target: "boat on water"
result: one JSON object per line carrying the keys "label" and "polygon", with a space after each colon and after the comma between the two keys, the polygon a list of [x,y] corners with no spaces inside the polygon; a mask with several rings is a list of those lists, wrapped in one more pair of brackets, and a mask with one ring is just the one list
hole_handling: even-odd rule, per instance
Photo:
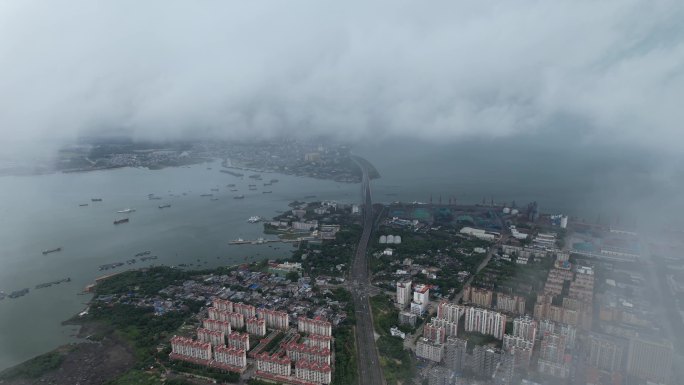
{"label": "boat on water", "polygon": [[102,198],[92,198],[91,201],[94,202],[101,202],[102,200]]}
{"label": "boat on water", "polygon": [[129,218],[124,218],[120,219],[114,220],[114,225],[122,224],[123,223],[127,223],[129,222]]}
{"label": "boat on water", "polygon": [[273,192],[269,190],[270,191],[262,191],[262,194],[269,194]]}
{"label": "boat on water", "polygon": [[172,206],[169,204],[162,204],[164,205],[159,205],[158,208],[161,209],[168,208]]}
{"label": "boat on water", "polygon": [[66,282],[71,282],[71,278],[69,277],[62,279],[45,283],[39,284],[35,286],[35,290],[36,289],[46,288],[51,286],[60,284]]}
{"label": "boat on water", "polygon": [[259,216],[251,216],[247,221],[250,223],[256,223],[261,221],[263,219]]}
{"label": "boat on water", "polygon": [[209,197],[213,196],[213,194],[200,194],[201,197]]}
{"label": "boat on water", "polygon": [[232,189],[229,191],[234,192],[240,191],[237,189]]}
{"label": "boat on water", "polygon": [[23,289],[11,292],[8,296],[10,298],[17,298],[25,295],[28,294],[29,290],[28,288],[25,288]]}
{"label": "boat on water", "polygon": [[121,210],[117,211],[117,213],[128,213],[135,212],[136,210],[132,208],[128,208]]}
{"label": "boat on water", "polygon": [[238,195],[236,196],[232,197],[235,199],[244,199],[244,195]]}
{"label": "boat on water", "polygon": [[79,204],[80,207],[88,206],[88,204],[86,203],[84,204]]}
{"label": "boat on water", "polygon": [[142,256],[151,254],[151,251],[147,250],[149,251],[140,252],[136,254],[135,253],[135,257],[140,257]]}
{"label": "boat on water", "polygon": [[155,196],[151,196],[147,199],[152,200],[160,200],[163,198]]}
{"label": "boat on water", "polygon": [[276,183],[280,181],[277,179],[272,179],[271,178],[270,183]]}
{"label": "boat on water", "polygon": [[63,249],[60,247],[56,247],[58,248],[51,249],[47,249],[43,251],[42,252],[43,255],[47,255],[47,254],[61,251]]}
{"label": "boat on water", "polygon": [[233,184],[228,184],[227,187],[234,187],[237,185]]}
{"label": "boat on water", "polygon": [[250,242],[245,240],[241,238],[237,238],[237,239],[230,241],[229,244],[245,244]]}
{"label": "boat on water", "polygon": [[257,187],[257,185],[255,184],[249,184],[248,187]]}
{"label": "boat on water", "polygon": [[209,200],[214,201],[216,201],[220,199],[218,198],[212,198]]}

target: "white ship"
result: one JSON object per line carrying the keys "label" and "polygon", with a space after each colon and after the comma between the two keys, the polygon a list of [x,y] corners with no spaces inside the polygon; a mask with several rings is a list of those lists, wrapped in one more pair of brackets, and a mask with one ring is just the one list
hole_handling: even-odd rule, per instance
{"label": "white ship", "polygon": [[125,208],[127,209],[117,211],[117,213],[130,213],[136,211],[135,209],[131,208]]}
{"label": "white ship", "polygon": [[263,219],[259,216],[253,216],[246,220],[250,223],[256,223],[261,221]]}

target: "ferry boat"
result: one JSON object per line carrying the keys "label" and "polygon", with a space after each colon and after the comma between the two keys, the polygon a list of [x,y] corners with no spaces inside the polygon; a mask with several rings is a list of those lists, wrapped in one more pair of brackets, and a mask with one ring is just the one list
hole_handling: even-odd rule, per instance
{"label": "ferry boat", "polygon": [[129,208],[125,208],[127,209],[117,211],[117,213],[130,213],[136,211],[135,209]]}
{"label": "ferry boat", "polygon": [[113,221],[114,225],[122,224],[123,223],[127,223],[129,222],[129,218],[122,218],[124,219],[118,219]]}

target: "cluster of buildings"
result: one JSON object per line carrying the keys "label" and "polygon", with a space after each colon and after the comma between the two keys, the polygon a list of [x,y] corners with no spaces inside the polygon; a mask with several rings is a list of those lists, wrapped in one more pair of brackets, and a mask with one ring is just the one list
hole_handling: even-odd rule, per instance
{"label": "cluster of buildings", "polygon": [[[332,352],[332,324],[319,317],[312,319],[301,316],[297,321],[299,334],[294,334],[295,338],[287,338],[274,353],[264,352],[255,355],[256,376],[268,380],[283,383],[300,385],[313,384],[329,384],[332,380],[332,366],[334,359]],[[305,336],[302,342],[298,342],[301,333]]]}
{"label": "cluster of buildings", "polygon": [[[556,261],[554,266],[550,271],[544,287],[543,293],[537,295],[537,299],[534,308],[534,318],[538,320],[549,319],[553,321],[581,327],[586,330],[591,330],[593,315],[594,270],[590,267],[580,266],[573,267],[568,261]],[[569,284],[569,290],[564,290]]]}
{"label": "cluster of buildings", "polygon": [[[207,310],[208,318],[202,320],[202,327],[198,328],[196,339],[175,335],[171,340],[171,359],[186,361],[205,366],[243,374],[250,362],[256,366],[256,376],[284,383],[300,385],[329,384],[332,380],[332,365],[334,361],[332,354],[332,324],[321,317],[313,318],[301,317],[297,319],[297,332],[289,328],[289,313],[279,311],[257,308],[251,305],[220,299],[214,299],[212,307]],[[285,336],[276,347],[266,352],[266,348],[275,336],[284,334]],[[250,339],[266,336],[268,329],[272,333],[257,344],[250,343]]]}
{"label": "cluster of buildings", "polygon": [[526,301],[525,297],[517,295],[507,294],[499,292],[495,292],[490,289],[480,288],[466,285],[463,290],[463,294],[462,301],[479,307],[490,309],[495,309],[501,312],[517,315],[525,314],[526,305]]}

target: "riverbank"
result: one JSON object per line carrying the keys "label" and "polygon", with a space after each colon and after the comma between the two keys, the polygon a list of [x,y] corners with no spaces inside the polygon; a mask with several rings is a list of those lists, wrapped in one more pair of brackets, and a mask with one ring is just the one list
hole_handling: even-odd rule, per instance
{"label": "riverbank", "polygon": [[[93,322],[80,323],[79,337],[83,338],[84,342],[62,346],[50,352],[34,358],[19,365],[0,372],[0,382],[4,385],[25,385],[43,383],[58,385],[99,385],[120,376],[135,367],[136,359],[134,351],[128,342],[122,339],[115,333],[109,333],[106,324]],[[103,336],[99,341],[84,340],[89,336]]]}

